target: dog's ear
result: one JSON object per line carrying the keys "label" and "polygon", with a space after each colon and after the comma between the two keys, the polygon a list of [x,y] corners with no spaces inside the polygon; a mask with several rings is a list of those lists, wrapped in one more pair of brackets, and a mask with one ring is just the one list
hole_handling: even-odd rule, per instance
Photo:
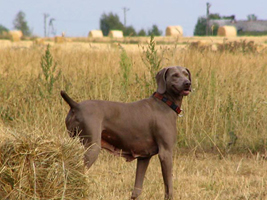
{"label": "dog's ear", "polygon": [[186,68],[186,70],[188,73],[188,77],[191,84],[189,90],[191,91],[192,82],[191,79],[191,74],[190,70]]}
{"label": "dog's ear", "polygon": [[166,74],[169,68],[164,68],[158,72],[156,76],[157,86],[158,86],[157,91],[158,93],[163,94],[165,93],[166,89]]}
{"label": "dog's ear", "polygon": [[190,83],[191,81],[191,75],[190,70],[186,68],[187,73],[188,71],[189,77]]}

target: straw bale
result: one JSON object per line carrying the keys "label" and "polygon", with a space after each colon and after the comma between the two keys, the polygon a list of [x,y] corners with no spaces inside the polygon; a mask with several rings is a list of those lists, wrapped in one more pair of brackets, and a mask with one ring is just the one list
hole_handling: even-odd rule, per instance
{"label": "straw bale", "polygon": [[[78,138],[73,139],[68,136],[59,138],[56,133],[45,133],[38,130],[30,132],[31,131],[17,131],[0,128],[0,132],[5,132],[0,135],[0,195],[1,199],[77,199],[88,198],[89,181],[86,175],[86,171],[83,160],[84,153],[84,149]],[[2,135],[7,135],[6,137]]]}
{"label": "straw bale", "polygon": [[14,42],[16,42],[20,41],[20,38],[18,34],[14,33],[9,33],[9,39]]}
{"label": "straw bale", "polygon": [[114,38],[123,38],[123,32],[119,30],[110,30],[109,34],[108,35],[109,37]]}
{"label": "straw bale", "polygon": [[13,30],[8,32],[13,34],[14,33],[18,34],[19,37],[22,38],[23,34],[24,33],[20,30]]}
{"label": "straw bale", "polygon": [[14,42],[19,41],[20,41],[23,35],[22,31],[18,30],[12,30],[14,31],[9,31],[8,33],[10,40]]}
{"label": "straw bale", "polygon": [[168,36],[175,36],[175,37],[179,36],[183,36],[183,30],[181,26],[169,26],[166,28],[166,32],[165,35]]}
{"label": "straw bale", "polygon": [[88,37],[97,38],[103,38],[103,34],[101,30],[91,30],[88,35]]}
{"label": "straw bale", "polygon": [[55,36],[54,40],[55,38],[55,43],[65,43],[66,39],[65,41],[65,37],[59,36]]}
{"label": "straw bale", "polygon": [[217,33],[218,36],[224,36],[233,37],[237,36],[237,32],[235,27],[233,26],[220,26]]}

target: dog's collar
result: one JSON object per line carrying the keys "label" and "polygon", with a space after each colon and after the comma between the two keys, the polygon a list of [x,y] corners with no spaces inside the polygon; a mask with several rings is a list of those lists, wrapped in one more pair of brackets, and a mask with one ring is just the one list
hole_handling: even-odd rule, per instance
{"label": "dog's collar", "polygon": [[156,92],[155,93],[154,91],[153,96],[159,99],[165,103],[173,110],[178,114],[180,114],[181,110],[182,111],[179,106],[178,106],[173,102],[167,99],[167,98],[160,94]]}

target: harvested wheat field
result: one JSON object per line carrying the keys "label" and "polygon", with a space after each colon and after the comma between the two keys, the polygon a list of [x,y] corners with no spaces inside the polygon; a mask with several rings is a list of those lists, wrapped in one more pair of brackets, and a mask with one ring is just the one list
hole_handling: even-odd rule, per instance
{"label": "harvested wheat field", "polygon": [[[8,42],[0,40],[0,199],[95,199],[130,199],[135,177],[136,161],[127,162],[122,158],[111,155],[103,150],[98,159],[90,169],[86,169],[83,164],[83,154],[85,150],[77,138],[70,138],[65,127],[65,117],[70,109],[60,96],[60,90],[64,90],[75,100],[95,99],[126,102],[130,102],[149,97],[156,90],[155,73],[166,66],[181,65],[190,69],[192,76],[192,93],[184,98],[182,106],[183,111],[177,120],[177,139],[174,156],[173,176],[174,184],[174,199],[215,199],[220,200],[231,199],[267,199],[267,152],[267,91],[263,89],[267,87],[267,67],[265,39],[261,38],[246,40],[218,39],[210,43],[210,38],[187,38],[187,42],[173,39],[173,43],[159,42],[159,37],[154,40],[147,38],[138,44],[116,41],[100,43],[89,39],[82,41],[72,40],[72,42],[56,43],[52,40],[45,39],[43,43],[38,45],[31,41]],[[164,199],[164,188],[158,156],[153,156],[145,177],[143,191],[139,199]]]}

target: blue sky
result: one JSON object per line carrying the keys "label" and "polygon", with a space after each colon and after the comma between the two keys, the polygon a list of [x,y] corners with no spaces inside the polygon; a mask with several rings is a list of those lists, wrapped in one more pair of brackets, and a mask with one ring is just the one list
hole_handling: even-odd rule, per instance
{"label": "blue sky", "polygon": [[127,25],[132,25],[138,31],[143,28],[148,31],[155,23],[164,34],[166,27],[170,25],[182,25],[185,36],[192,36],[198,17],[206,14],[206,3],[208,2],[212,5],[210,9],[210,13],[218,13],[221,15],[235,15],[237,20],[245,20],[249,14],[255,14],[260,19],[267,20],[267,0],[204,0],[185,0],[181,1],[175,0],[101,0],[94,1],[90,0],[0,0],[0,24],[10,29],[13,29],[13,21],[16,15],[19,11],[23,11],[26,15],[26,19],[28,25],[35,35],[44,36],[44,13],[50,14],[48,19],[55,18],[54,25],[58,36],[64,31],[66,35],[71,37],[86,36],[90,30],[99,29],[99,21],[102,14],[112,12],[119,15],[121,22],[124,22],[123,7],[129,8],[126,17],[127,21]]}

